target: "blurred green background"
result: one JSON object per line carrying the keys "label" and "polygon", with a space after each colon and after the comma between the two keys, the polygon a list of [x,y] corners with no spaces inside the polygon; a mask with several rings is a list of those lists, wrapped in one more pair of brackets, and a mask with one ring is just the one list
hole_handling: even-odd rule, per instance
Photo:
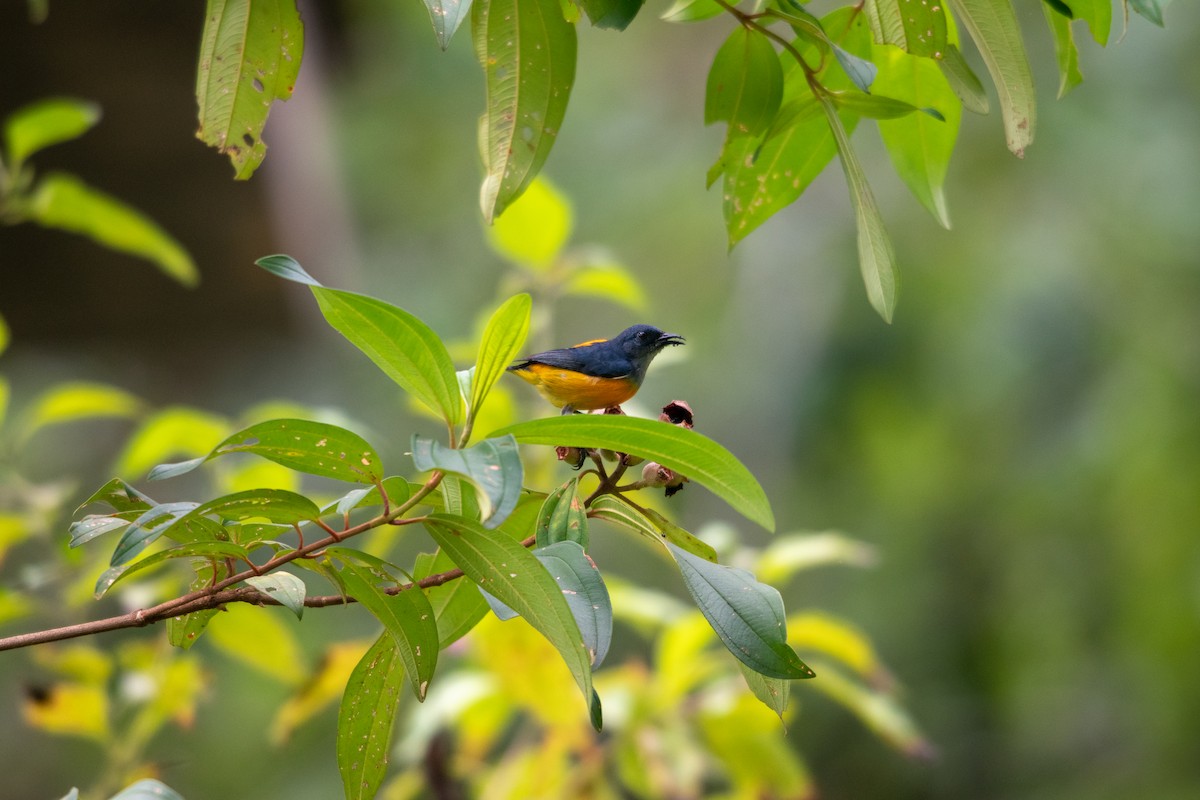
{"label": "blurred green background", "polygon": [[[855,135],[904,271],[895,325],[885,326],[867,304],[858,273],[852,215],[840,170],[831,167],[800,199],[727,256],[718,191],[702,187],[722,131],[702,127],[705,70],[730,24],[666,25],[657,1],[622,35],[581,26],[579,74],[565,124],[545,172],[575,204],[577,243],[602,245],[640,276],[653,307],[644,320],[597,301],[566,300],[553,308],[551,340],[574,343],[644,321],[687,335],[686,361],[656,365],[643,391],[646,406],[683,397],[696,409],[698,428],[735,451],[766,486],[783,531],[836,529],[875,545],[881,564],[871,571],[825,570],[787,586],[788,610],[819,607],[856,621],[906,689],[905,703],[939,753],[932,761],[905,761],[824,698],[797,684],[800,722],[790,730],[826,798],[1194,798],[1200,790],[1200,162],[1200,6],[1182,1],[1168,7],[1165,32],[1134,16],[1127,36],[1102,51],[1078,31],[1086,83],[1056,103],[1053,50],[1036,2],[1020,3],[1039,88],[1039,134],[1023,161],[1006,153],[999,118],[967,115],[946,188],[954,230],[942,231],[895,179],[871,124]],[[54,0],[46,23],[30,25],[23,2],[0,8],[0,114],[50,94],[96,100],[106,117],[87,137],[39,155],[41,169],[65,168],[148,212],[194,254],[204,279],[199,290],[184,290],[149,267],[68,235],[31,228],[0,228],[0,308],[14,339],[0,363],[19,407],[56,380],[91,379],[117,384],[157,405],[185,404],[229,415],[273,397],[340,409],[363,424],[395,462],[425,421],[411,416],[400,394],[326,327],[305,292],[252,268],[255,257],[287,251],[328,285],[371,292],[416,313],[447,338],[470,336],[476,315],[494,304],[507,266],[487,247],[477,207],[476,119],[483,105],[482,79],[465,31],[441,54],[421,4],[365,0],[303,5],[309,44],[295,99],[271,112],[266,164],[248,184],[234,184],[228,162],[195,140],[194,65],[202,6],[147,0]],[[169,784],[194,797],[338,797],[331,711],[276,750],[262,732],[287,690],[217,659],[209,695],[191,732],[168,732],[154,747]],[[87,780],[98,759],[91,745],[29,731],[17,713],[22,691],[40,675],[28,652],[0,655],[0,764],[7,798],[57,797]],[[19,466],[28,475],[76,480],[79,501],[108,476],[126,427],[108,424],[44,435]],[[678,518],[693,531],[724,519],[754,546],[768,539],[697,488],[671,500]],[[312,654],[347,621],[334,609],[298,626]],[[27,566],[11,556],[0,575],[6,586],[28,581]],[[606,567],[622,573],[621,549],[612,547]],[[626,631],[625,655],[638,656],[636,639]]]}

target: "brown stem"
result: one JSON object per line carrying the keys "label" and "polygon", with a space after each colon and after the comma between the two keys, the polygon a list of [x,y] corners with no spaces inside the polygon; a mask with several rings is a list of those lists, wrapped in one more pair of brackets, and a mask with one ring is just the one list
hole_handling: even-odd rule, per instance
{"label": "brown stem", "polygon": [[[417,504],[441,482],[444,473],[436,470],[421,488],[394,510],[314,542],[308,543],[271,559],[261,566],[248,569],[203,588],[153,606],[109,618],[0,638],[0,651],[15,649],[126,628],[140,627],[201,610],[215,609],[229,602],[248,602],[261,605],[278,605],[276,601],[249,587],[230,588],[246,579],[270,572],[286,564],[382,524],[410,524],[421,521],[422,517],[398,519]],[[307,598],[305,605],[322,598]],[[342,596],[336,596],[338,603],[343,601]]]}

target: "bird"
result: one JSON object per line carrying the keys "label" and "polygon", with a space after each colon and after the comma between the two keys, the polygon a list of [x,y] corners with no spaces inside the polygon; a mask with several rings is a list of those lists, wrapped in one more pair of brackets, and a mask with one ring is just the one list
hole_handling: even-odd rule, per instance
{"label": "bird", "polygon": [[634,396],[643,382],[649,364],[665,347],[683,345],[686,341],[679,334],[667,333],[651,325],[640,324],[629,327],[610,339],[590,340],[571,347],[550,350],[525,357],[506,369],[534,386],[542,396],[566,415],[580,411],[602,409],[620,405]]}

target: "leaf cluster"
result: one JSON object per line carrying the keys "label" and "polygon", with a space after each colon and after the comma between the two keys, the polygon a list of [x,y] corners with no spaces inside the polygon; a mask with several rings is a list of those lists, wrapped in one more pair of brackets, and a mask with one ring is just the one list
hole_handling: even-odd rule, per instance
{"label": "leaf cluster", "polygon": [[[743,569],[719,564],[712,548],[632,498],[654,483],[621,481],[625,468],[643,458],[711,490],[752,521],[773,529],[774,517],[760,484],[727,449],[685,426],[618,415],[578,415],[519,422],[474,440],[475,424],[497,381],[523,346],[532,308],[528,295],[517,295],[500,306],[483,329],[473,367],[458,371],[441,339],[417,317],[380,299],[323,287],[287,255],[260,259],[263,269],[308,286],[328,322],[446,427],[445,442],[413,435],[410,449],[416,480],[389,474],[376,447],[349,429],[329,422],[292,418],[267,419],[226,435],[197,458],[154,466],[151,480],[179,477],[213,460],[250,455],[289,471],[350,485],[339,497],[326,500],[278,487],[245,488],[200,502],[160,502],[118,477],[101,487],[84,504],[96,510],[71,525],[72,548],[105,536],[114,541],[108,565],[93,587],[96,596],[174,562],[190,567],[191,591],[132,614],[129,625],[166,621],[169,643],[187,650],[218,621],[217,611],[233,602],[284,606],[300,617],[306,608],[356,601],[379,621],[384,631],[352,670],[339,717],[339,763],[349,797],[371,796],[381,783],[401,685],[422,701],[434,681],[439,653],[478,624],[490,604],[500,618],[522,617],[556,649],[581,692],[594,728],[604,720],[592,672],[604,659],[612,639],[613,609],[605,578],[589,554],[591,522],[600,518],[651,542],[675,565],[697,608],[729,651],[756,676],[750,686],[769,686],[759,696],[779,698],[789,680],[814,676],[787,643],[787,619],[780,594]],[[527,488],[519,445],[560,445],[565,442],[584,451],[595,466],[546,495]],[[408,530],[419,523],[439,549],[405,569],[348,540],[377,529]],[[313,595],[304,574],[328,581],[332,594]],[[589,494],[580,489],[582,481],[596,482]]]}

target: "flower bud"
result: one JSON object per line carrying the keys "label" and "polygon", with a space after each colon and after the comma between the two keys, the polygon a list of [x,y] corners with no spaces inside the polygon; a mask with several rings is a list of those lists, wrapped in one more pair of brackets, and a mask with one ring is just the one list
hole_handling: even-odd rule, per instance
{"label": "flower bud", "polygon": [[576,447],[557,446],[555,450],[558,460],[566,462],[575,470],[579,470],[583,465],[585,457],[584,451]]}

